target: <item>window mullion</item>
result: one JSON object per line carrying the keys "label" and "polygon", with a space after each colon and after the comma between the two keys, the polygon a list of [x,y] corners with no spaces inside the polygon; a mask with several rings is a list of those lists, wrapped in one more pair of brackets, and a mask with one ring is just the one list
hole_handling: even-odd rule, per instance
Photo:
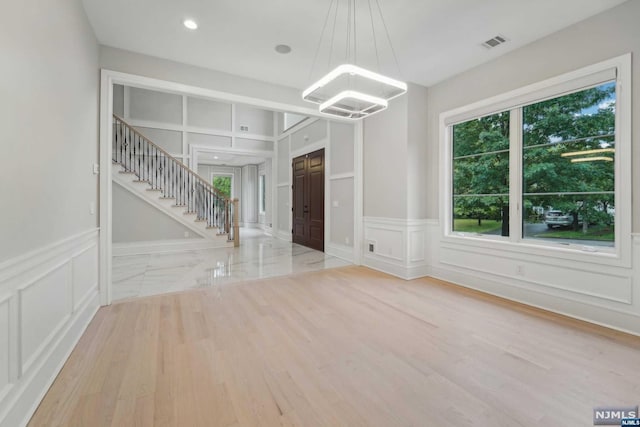
{"label": "window mullion", "polygon": [[509,183],[510,221],[509,225],[510,229],[509,238],[511,242],[518,242],[522,240],[522,223],[523,219],[522,210],[522,145],[522,108],[515,108],[510,111],[510,124],[509,135],[510,145],[509,168]]}

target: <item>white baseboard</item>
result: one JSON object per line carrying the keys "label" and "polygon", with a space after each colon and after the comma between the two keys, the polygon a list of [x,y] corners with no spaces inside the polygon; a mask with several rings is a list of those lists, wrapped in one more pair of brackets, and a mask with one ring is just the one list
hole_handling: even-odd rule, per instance
{"label": "white baseboard", "polygon": [[246,222],[239,226],[246,228],[255,229],[262,229],[264,228],[262,224],[255,222]]}
{"label": "white baseboard", "polygon": [[404,266],[394,263],[378,259],[365,255],[363,259],[363,265],[369,268],[385,273],[389,274],[396,277],[401,278],[406,280],[406,269]]}
{"label": "white baseboard", "polygon": [[202,239],[181,239],[177,240],[168,240],[141,242],[113,243],[112,254],[114,257],[121,256],[139,255],[163,253],[181,252],[191,250],[199,250],[232,247],[234,242],[226,242],[222,243],[216,240]]}
{"label": "white baseboard", "polygon": [[[390,218],[364,217],[364,239],[363,246],[364,250],[363,265],[407,280],[423,277],[429,274],[428,257],[428,228],[432,221],[428,220],[417,220]],[[369,249],[369,244],[373,245],[373,253]]]}
{"label": "white baseboard", "polygon": [[92,229],[0,264],[0,348],[0,371],[9,373],[8,380],[0,383],[0,427],[25,426],[99,307],[98,274],[98,229]]}
{"label": "white baseboard", "polygon": [[278,229],[274,237],[290,242],[291,242],[291,233],[289,232],[283,231]]}
{"label": "white baseboard", "polygon": [[505,283],[485,278],[480,278],[472,273],[465,273],[444,267],[432,267],[430,273],[431,277],[467,288],[559,314],[627,333],[640,336],[640,316],[620,311],[613,310],[609,308],[577,301],[566,296],[552,295],[547,294],[537,289],[526,289],[510,286]]}
{"label": "white baseboard", "polygon": [[259,224],[259,228],[264,231],[265,234],[273,237],[273,228],[265,224]]}
{"label": "white baseboard", "polygon": [[355,262],[354,248],[349,246],[333,243],[325,244],[325,254],[333,256],[342,259],[351,263]]}

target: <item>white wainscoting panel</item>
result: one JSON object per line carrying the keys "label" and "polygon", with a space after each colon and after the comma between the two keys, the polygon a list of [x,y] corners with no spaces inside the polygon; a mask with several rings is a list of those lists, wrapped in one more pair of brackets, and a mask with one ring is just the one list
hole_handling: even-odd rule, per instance
{"label": "white wainscoting panel", "polygon": [[72,260],[72,293],[73,307],[74,311],[83,305],[97,287],[98,285],[95,273],[98,269],[98,246],[92,245],[75,256]]}
{"label": "white wainscoting panel", "polygon": [[3,399],[10,387],[10,367],[9,363],[10,355],[10,322],[9,316],[10,312],[9,307],[9,295],[5,295],[5,297],[0,299],[0,401]]}
{"label": "white wainscoting panel", "polygon": [[425,243],[426,231],[422,229],[417,230],[413,229],[408,231],[408,235],[409,241],[408,245],[409,247],[409,261],[413,263],[425,261]]}
{"label": "white wainscoting panel", "polygon": [[[405,279],[412,279],[428,275],[429,269],[426,250],[427,246],[427,230],[428,220],[414,220],[372,217],[364,217],[364,265]],[[369,249],[371,244],[374,248],[372,253]]]}
{"label": "white wainscoting panel", "polygon": [[98,275],[98,229],[92,229],[0,264],[0,427],[25,426],[35,410],[99,306]]}
{"label": "white wainscoting panel", "polygon": [[443,247],[440,251],[440,262],[445,265],[484,274],[489,274],[516,282],[520,285],[524,284],[553,289],[600,298],[627,304],[631,304],[631,278],[629,274],[603,273],[592,272],[571,264],[563,267],[545,264],[541,262],[525,261],[507,256],[498,256],[459,249],[454,249]]}
{"label": "white wainscoting panel", "polygon": [[437,220],[427,222],[427,254],[430,276],[536,307],[627,332],[640,336],[640,235],[633,235],[632,268],[599,264],[535,255],[499,250],[488,244],[486,248],[478,244],[466,245],[462,242],[452,242],[442,239],[443,233]]}
{"label": "white wainscoting panel", "polygon": [[70,287],[71,281],[70,272],[71,260],[67,260],[64,264],[47,273],[42,277],[26,285],[18,290],[20,336],[21,348],[22,372],[27,372],[33,361],[45,351],[56,336],[61,327],[65,324],[71,314],[71,292]]}

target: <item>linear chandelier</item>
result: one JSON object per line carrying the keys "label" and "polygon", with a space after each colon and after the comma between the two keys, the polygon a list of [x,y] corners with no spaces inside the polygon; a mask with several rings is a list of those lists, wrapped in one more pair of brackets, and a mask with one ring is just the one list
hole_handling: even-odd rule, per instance
{"label": "linear chandelier", "polygon": [[[346,26],[346,36],[344,62],[329,72],[303,91],[302,98],[306,101],[319,104],[319,112],[326,115],[355,120],[363,118],[386,109],[390,100],[407,92],[407,84],[403,82],[356,65],[357,61],[357,37],[356,0],[332,0],[325,20],[310,76],[313,74],[332,13],[333,18],[328,57],[329,66],[333,59],[338,18],[341,3],[345,4],[346,14],[345,22]],[[379,70],[380,63],[374,16],[372,9],[372,0],[363,0],[358,4],[367,4],[376,60]],[[397,68],[399,69],[398,63],[380,7],[378,0],[374,0],[391,51]]]}

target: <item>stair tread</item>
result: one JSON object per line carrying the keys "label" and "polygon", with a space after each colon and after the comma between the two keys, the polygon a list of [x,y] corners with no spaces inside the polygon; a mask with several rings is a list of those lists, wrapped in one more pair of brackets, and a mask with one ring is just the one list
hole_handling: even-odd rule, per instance
{"label": "stair tread", "polygon": [[[197,200],[193,201],[191,193],[195,191],[189,187],[180,187],[182,181],[178,182],[172,182],[174,175],[166,175],[165,169],[171,173],[172,161],[178,161],[171,156],[167,156],[167,164],[160,162],[140,163],[140,158],[135,164],[136,158],[129,156],[128,160],[123,158],[119,161],[112,158],[112,172],[127,175],[134,175],[134,177],[117,180],[121,182],[126,181],[132,192],[143,195],[142,190],[159,193],[149,197],[155,200],[171,200],[171,204],[164,202],[160,203],[156,202],[156,207],[175,218],[180,211],[175,211],[170,208],[181,208],[183,215],[189,218],[180,219],[185,224],[191,223],[190,228],[202,235],[211,239],[216,239],[222,244],[224,238],[225,246],[234,244],[228,232],[224,232],[224,227],[210,224],[220,224],[220,221],[201,217],[202,213],[192,207]],[[167,176],[176,187],[170,186],[166,188],[157,188]],[[195,176],[196,182],[207,190],[210,185],[204,180],[199,177]],[[156,168],[155,172],[139,168],[141,165],[148,168]],[[220,205],[216,203],[215,208],[217,212],[223,212]],[[134,184],[147,184],[147,188],[132,185]],[[176,179],[183,180],[183,175],[175,175]],[[193,222],[205,224],[195,226]],[[174,197],[166,194],[177,193]],[[185,183],[191,185],[190,180]],[[150,140],[148,144],[154,145]],[[182,166],[177,166],[180,171]]]}

